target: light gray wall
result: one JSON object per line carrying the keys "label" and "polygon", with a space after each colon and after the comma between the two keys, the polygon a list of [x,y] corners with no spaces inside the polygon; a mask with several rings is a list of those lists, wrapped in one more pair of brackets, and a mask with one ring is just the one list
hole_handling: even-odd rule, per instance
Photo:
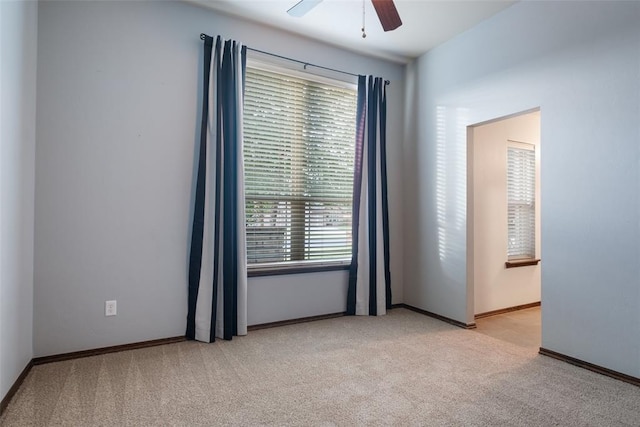
{"label": "light gray wall", "polygon": [[33,2],[0,2],[0,219],[0,400],[4,397],[33,356],[33,292],[34,206],[36,90],[37,36],[37,4]]}
{"label": "light gray wall", "polygon": [[348,280],[348,271],[335,271],[331,272],[313,273],[297,275],[288,275],[273,277],[261,277],[251,278],[249,282],[248,321],[249,325],[268,323],[283,320],[282,314],[286,313],[287,318],[292,319],[344,312],[346,307],[346,295]]}
{"label": "light gray wall", "polygon": [[[178,2],[40,2],[39,11],[38,120],[37,124],[34,355],[41,356],[173,336],[184,335],[186,316],[186,285],[195,144],[197,137],[202,55],[201,32],[240,40],[251,47],[355,73],[368,73],[387,77],[393,82],[389,88],[389,155],[392,231],[397,233],[391,244],[395,302],[402,301],[402,137],[404,82],[404,66],[372,59]],[[339,312],[345,310],[346,276],[343,271],[326,273],[249,279],[249,324]],[[104,318],[104,301],[110,299],[118,300],[118,316]]]}
{"label": "light gray wall", "polygon": [[413,116],[415,139],[407,139],[405,150],[405,223],[415,227],[405,227],[405,302],[458,320],[470,322],[473,311],[467,312],[466,255],[466,126],[540,106],[541,110],[542,250],[542,347],[637,377],[640,373],[640,160],[640,3],[636,2],[520,2],[418,59],[407,71],[416,78],[407,85],[417,94],[406,99],[416,105]]}

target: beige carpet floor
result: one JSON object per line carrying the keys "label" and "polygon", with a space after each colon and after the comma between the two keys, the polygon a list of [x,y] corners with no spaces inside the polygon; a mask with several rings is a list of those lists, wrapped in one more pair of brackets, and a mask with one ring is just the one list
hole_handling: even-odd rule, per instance
{"label": "beige carpet floor", "polygon": [[378,425],[473,426],[640,426],[640,388],[537,354],[534,350],[472,331],[464,330],[404,309],[395,309],[384,317],[346,317],[250,332],[249,336],[208,344],[188,342],[35,366],[0,419],[1,426],[159,426],[274,425],[325,426]]}
{"label": "beige carpet floor", "polygon": [[502,314],[476,319],[477,328],[473,331],[504,341],[523,347],[530,348],[533,352],[537,352],[541,346],[541,307],[532,307],[534,308],[523,309]]}

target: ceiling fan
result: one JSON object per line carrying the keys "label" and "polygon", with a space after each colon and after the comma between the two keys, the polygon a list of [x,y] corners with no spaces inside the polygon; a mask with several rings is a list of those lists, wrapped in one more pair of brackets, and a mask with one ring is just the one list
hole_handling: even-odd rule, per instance
{"label": "ceiling fan", "polygon": [[[371,0],[380,21],[385,32],[394,30],[403,24],[395,6],[393,0]],[[321,2],[323,0],[301,0],[287,11],[288,14],[295,17],[302,17]]]}

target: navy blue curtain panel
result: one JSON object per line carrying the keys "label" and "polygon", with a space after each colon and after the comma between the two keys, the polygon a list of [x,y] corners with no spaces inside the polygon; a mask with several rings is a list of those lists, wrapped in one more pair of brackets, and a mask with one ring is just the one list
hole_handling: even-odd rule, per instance
{"label": "navy blue curtain panel", "polygon": [[347,301],[347,315],[383,315],[391,306],[391,280],[390,276],[389,227],[386,157],[386,84],[383,79],[370,76],[359,76],[358,85],[357,122],[355,156],[352,234],[353,242]]}
{"label": "navy blue curtain panel", "polygon": [[189,266],[188,291],[187,338],[212,343],[216,337],[230,340],[234,335],[246,335],[246,294],[247,290],[243,155],[242,144],[242,131],[244,78],[246,66],[246,47],[235,41],[204,36],[204,56],[202,112],[195,192],[195,201]]}

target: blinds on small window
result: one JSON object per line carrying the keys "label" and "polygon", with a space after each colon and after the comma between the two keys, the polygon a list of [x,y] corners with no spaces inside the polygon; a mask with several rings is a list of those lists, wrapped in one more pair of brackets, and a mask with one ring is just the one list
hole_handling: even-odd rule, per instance
{"label": "blinds on small window", "polygon": [[248,263],[252,264],[347,260],[351,257],[351,214],[354,162],[355,123],[357,94],[355,89],[349,89],[254,68],[247,68],[244,104],[244,143]]}
{"label": "blinds on small window", "polygon": [[534,146],[530,144],[519,143],[507,145],[507,182],[508,204],[508,259],[535,258],[535,153]]}

